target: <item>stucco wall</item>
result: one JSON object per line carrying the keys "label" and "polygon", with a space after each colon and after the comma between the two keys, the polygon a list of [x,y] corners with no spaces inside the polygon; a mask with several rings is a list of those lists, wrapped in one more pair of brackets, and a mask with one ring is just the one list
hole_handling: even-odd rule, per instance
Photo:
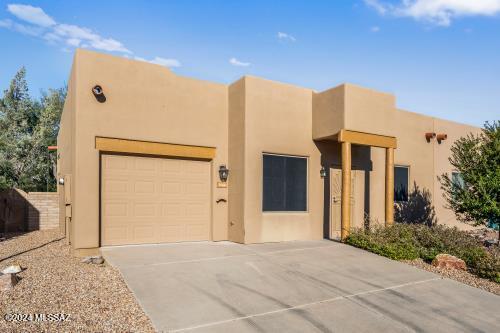
{"label": "stucco wall", "polygon": [[[216,155],[212,162],[212,206],[213,240],[227,239],[227,203],[214,204],[218,198],[227,198],[227,188],[216,188],[219,165],[228,163],[227,154],[228,121],[227,110],[227,90],[224,85],[186,78],[177,76],[162,66],[115,57],[78,49],[74,60],[79,71],[76,77],[76,106],[74,139],[76,143],[74,151],[75,162],[74,166],[72,190],[74,194],[72,215],[74,231],[73,244],[76,249],[99,247],[99,153],[95,148],[95,137],[100,136],[188,145],[216,147]],[[99,103],[94,97],[91,90],[95,84],[102,85],[106,99],[106,103]]]}
{"label": "stucco wall", "polygon": [[448,135],[447,139],[438,144],[437,140],[433,140],[434,156],[434,179],[436,179],[434,183],[434,203],[439,220],[438,222],[444,224],[451,226],[456,226],[462,229],[471,229],[471,227],[457,220],[454,214],[450,209],[446,208],[447,205],[440,185],[436,178],[444,173],[452,174],[450,173],[454,170],[448,159],[451,154],[450,148],[456,140],[470,133],[478,134],[482,131],[479,128],[467,125],[441,119],[433,118],[434,132],[437,133],[443,133]]}
{"label": "stucco wall", "polygon": [[344,84],[344,95],[345,100],[344,103],[344,128],[351,130],[362,132],[392,136],[399,124],[395,119],[396,115],[395,98],[393,95],[350,84]]}
{"label": "stucco wall", "polygon": [[339,132],[341,128],[345,128],[345,85],[341,85],[319,93],[314,92],[312,98],[313,103],[312,108],[313,121],[312,134],[312,138],[315,140],[319,140],[330,136]]}
{"label": "stucco wall", "polygon": [[[320,177],[319,172],[321,167],[319,150],[312,140],[312,90],[252,77],[245,77],[245,86],[246,90],[245,101],[245,210],[245,242],[249,243],[303,239],[319,239],[323,237],[322,211],[323,207],[323,181]],[[262,153],[271,153],[304,156],[308,156],[308,211],[291,213],[267,212],[262,211],[263,162]]]}
{"label": "stucco wall", "polygon": [[69,225],[69,230],[66,230],[66,214],[70,215],[71,206],[66,207],[65,194],[71,203],[75,201],[71,199],[74,193],[67,193],[72,185],[64,186],[60,185],[58,179],[63,178],[70,179],[74,169],[75,161],[74,148],[75,150],[75,141],[74,137],[75,129],[76,93],[77,69],[76,55],[75,55],[68,83],[68,90],[60,122],[60,127],[57,139],[57,144],[58,148],[57,153],[57,190],[59,194],[59,224],[61,232],[67,235],[68,239],[71,239],[73,234],[72,228],[72,224]]}
{"label": "stucco wall", "polygon": [[228,151],[230,172],[228,193],[229,197],[228,205],[229,223],[228,236],[229,240],[240,243],[244,243],[245,239],[244,213],[245,187],[245,112],[245,79],[241,79],[229,86],[228,91],[229,139]]}

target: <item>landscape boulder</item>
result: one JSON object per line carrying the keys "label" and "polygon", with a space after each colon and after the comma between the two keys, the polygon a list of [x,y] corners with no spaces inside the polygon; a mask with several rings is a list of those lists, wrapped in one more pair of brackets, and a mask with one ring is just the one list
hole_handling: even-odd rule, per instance
{"label": "landscape boulder", "polygon": [[432,262],[432,265],[437,267],[440,268],[450,268],[455,269],[466,270],[467,268],[465,262],[461,259],[451,255],[447,254],[440,254],[436,256]]}
{"label": "landscape boulder", "polygon": [[82,259],[82,263],[95,264],[103,264],[104,262],[104,258],[101,256],[89,256]]}
{"label": "landscape boulder", "polygon": [[18,281],[16,274],[4,274],[0,273],[0,292],[3,292],[12,290],[17,283]]}

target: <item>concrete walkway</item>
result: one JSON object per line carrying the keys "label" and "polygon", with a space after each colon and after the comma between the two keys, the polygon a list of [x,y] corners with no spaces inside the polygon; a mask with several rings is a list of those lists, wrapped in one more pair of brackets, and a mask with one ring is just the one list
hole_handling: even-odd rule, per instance
{"label": "concrete walkway", "polygon": [[158,331],[193,332],[500,332],[500,297],[492,294],[349,246],[325,240],[326,241],[293,242],[244,245],[225,242],[182,243],[104,248],[102,252],[108,262],[119,269],[133,292]]}

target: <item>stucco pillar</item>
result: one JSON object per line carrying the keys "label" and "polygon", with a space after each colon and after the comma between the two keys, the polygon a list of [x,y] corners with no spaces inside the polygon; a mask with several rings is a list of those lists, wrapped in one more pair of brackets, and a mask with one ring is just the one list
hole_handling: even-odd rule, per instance
{"label": "stucco pillar", "polygon": [[350,204],[351,194],[351,142],[342,142],[342,181],[341,204],[341,239],[344,241],[349,234],[350,230],[350,219],[351,217],[350,210],[351,202]]}
{"label": "stucco pillar", "polygon": [[386,160],[385,164],[386,168],[385,177],[385,225],[388,226],[392,225],[394,222],[394,148],[386,148]]}

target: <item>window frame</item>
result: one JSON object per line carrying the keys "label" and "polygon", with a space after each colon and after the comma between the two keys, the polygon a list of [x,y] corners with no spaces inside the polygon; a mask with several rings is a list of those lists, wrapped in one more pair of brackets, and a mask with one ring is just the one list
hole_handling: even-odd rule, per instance
{"label": "window frame", "polygon": [[[297,155],[278,153],[262,152],[261,157],[261,165],[262,169],[261,180],[261,199],[260,201],[262,214],[309,214],[309,156],[301,155]],[[298,211],[280,210],[264,210],[264,155],[273,156],[293,158],[300,158],[306,160],[306,209]]]}
{"label": "window frame", "polygon": [[[407,202],[409,201],[410,189],[410,181],[411,171],[411,167],[410,165],[396,164],[394,166],[394,180],[395,180],[396,168],[406,168],[407,170],[408,177],[407,178],[407,200],[396,200],[396,197],[394,192],[394,202],[397,203]],[[394,181],[394,186],[393,191],[395,192],[395,183]]]}

